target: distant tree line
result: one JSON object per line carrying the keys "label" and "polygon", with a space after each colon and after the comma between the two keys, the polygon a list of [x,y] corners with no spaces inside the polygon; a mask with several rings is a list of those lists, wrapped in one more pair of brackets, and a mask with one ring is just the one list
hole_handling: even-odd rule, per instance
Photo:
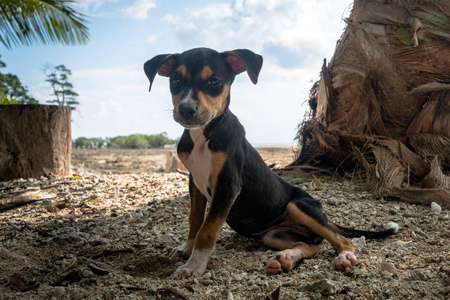
{"label": "distant tree line", "polygon": [[[52,87],[54,99],[47,101],[47,103],[56,104],[60,106],[67,106],[74,110],[79,103],[76,99],[79,95],[73,91],[73,85],[68,80],[71,74],[71,70],[67,68],[63,65],[59,65],[55,67],[48,65],[44,71],[47,77],[46,82],[50,83],[51,87]],[[13,105],[24,104],[28,105],[33,104],[39,104],[38,100],[34,98],[30,95],[27,87],[23,85],[17,75],[7,73],[3,73],[0,71],[0,105]],[[6,68],[6,63],[1,60],[1,54],[0,57],[0,68]]]}
{"label": "distant tree line", "polygon": [[[11,104],[37,104],[38,102],[37,100],[30,96],[27,87],[22,84],[20,80],[16,75],[8,73],[7,74],[0,72],[0,105]],[[0,59],[0,68],[5,68],[6,64]]]}
{"label": "distant tree line", "polygon": [[177,143],[179,139],[172,139],[168,137],[167,133],[163,132],[164,133],[150,135],[136,134],[131,135],[127,136],[119,136],[111,138],[92,138],[80,137],[73,141],[73,146],[76,148],[94,149],[107,147],[105,148],[130,149],[139,149],[158,148],[162,148],[166,145],[175,144]]}

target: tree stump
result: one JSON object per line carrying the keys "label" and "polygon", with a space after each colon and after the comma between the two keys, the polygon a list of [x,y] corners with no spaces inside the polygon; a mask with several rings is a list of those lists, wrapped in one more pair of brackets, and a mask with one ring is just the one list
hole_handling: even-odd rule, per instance
{"label": "tree stump", "polygon": [[179,161],[178,155],[174,153],[171,151],[167,151],[166,153],[166,157],[165,172],[167,173],[181,171],[187,171],[187,170],[180,160]]}
{"label": "tree stump", "polygon": [[4,105],[0,107],[0,180],[8,180],[20,178],[36,178],[41,176],[50,174],[62,176],[68,175],[70,171],[71,147],[72,147],[71,132],[71,108],[60,106],[36,105]]}

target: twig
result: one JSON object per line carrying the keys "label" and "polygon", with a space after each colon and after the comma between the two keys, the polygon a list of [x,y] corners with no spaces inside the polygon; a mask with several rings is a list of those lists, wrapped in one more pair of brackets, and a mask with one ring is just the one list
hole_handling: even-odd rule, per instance
{"label": "twig", "polygon": [[177,169],[177,172],[183,175],[189,176],[189,172],[179,169]]}
{"label": "twig", "polygon": [[38,201],[43,199],[43,194],[40,188],[31,188],[16,192],[8,193],[0,196],[0,211],[27,204]]}
{"label": "twig", "polygon": [[96,258],[110,255],[118,253],[134,253],[134,250],[130,248],[125,248],[123,249],[117,249],[109,250],[105,250],[100,253],[94,254],[89,255],[91,254],[84,255],[85,257]]}

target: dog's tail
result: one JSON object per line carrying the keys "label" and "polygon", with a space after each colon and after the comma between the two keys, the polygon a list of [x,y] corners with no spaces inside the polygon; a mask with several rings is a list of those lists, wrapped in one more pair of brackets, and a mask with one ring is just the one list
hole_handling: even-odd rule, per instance
{"label": "dog's tail", "polygon": [[380,231],[376,231],[360,230],[343,227],[335,224],[330,224],[331,229],[338,233],[339,233],[346,237],[351,238],[359,237],[364,236],[368,239],[380,239],[388,237],[395,234],[399,229],[399,225],[398,224],[393,222],[389,222],[386,227],[387,229]]}

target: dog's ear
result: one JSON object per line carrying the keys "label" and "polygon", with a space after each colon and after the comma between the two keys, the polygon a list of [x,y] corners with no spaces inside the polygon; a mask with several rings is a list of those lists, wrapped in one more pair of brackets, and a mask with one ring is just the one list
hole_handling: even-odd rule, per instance
{"label": "dog's ear", "polygon": [[224,52],[225,58],[224,57],[225,62],[229,64],[233,70],[235,75],[236,75],[242,72],[247,71],[250,78],[253,83],[256,84],[258,80],[258,76],[263,64],[263,57],[249,50],[245,49],[236,49],[236,50]]}
{"label": "dog's ear", "polygon": [[170,73],[175,62],[175,55],[171,54],[162,54],[156,56],[149,60],[144,64],[144,71],[150,82],[149,92],[151,90],[152,84],[155,77],[157,73],[162,76],[168,77]]}

